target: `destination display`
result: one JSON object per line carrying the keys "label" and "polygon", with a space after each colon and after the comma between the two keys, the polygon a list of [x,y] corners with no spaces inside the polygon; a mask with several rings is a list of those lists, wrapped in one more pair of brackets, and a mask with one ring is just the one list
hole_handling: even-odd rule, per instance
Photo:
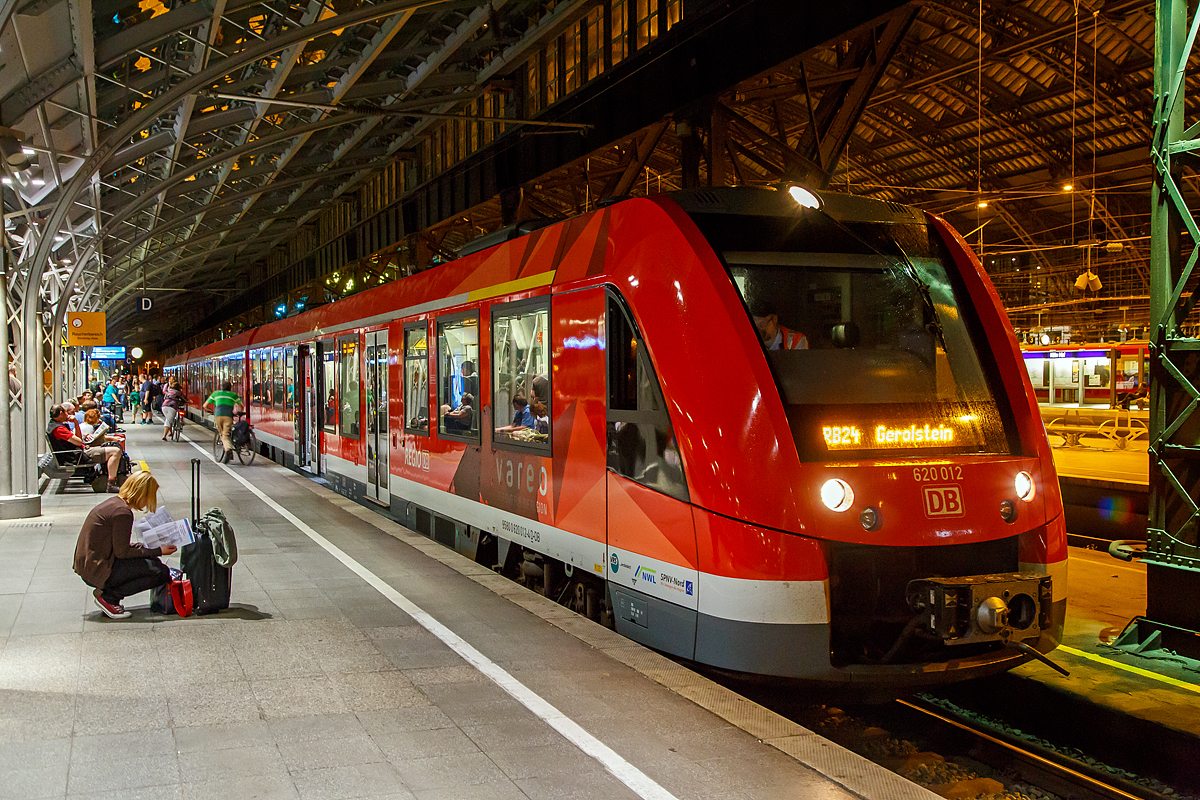
{"label": "destination display", "polygon": [[963,444],[978,444],[978,435],[973,426],[957,426],[943,421],[933,422],[916,422],[905,425],[893,422],[868,425],[834,425],[822,427],[822,435],[828,450],[845,450],[952,447]]}
{"label": "destination display", "polygon": [[95,360],[124,360],[126,357],[126,348],[123,346],[95,346],[91,348],[91,358]]}

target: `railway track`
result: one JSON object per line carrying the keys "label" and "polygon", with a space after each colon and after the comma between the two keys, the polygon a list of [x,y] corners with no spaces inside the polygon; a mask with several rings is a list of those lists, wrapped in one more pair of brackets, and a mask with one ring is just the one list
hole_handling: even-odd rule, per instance
{"label": "railway track", "polygon": [[1134,782],[1123,779],[1107,771],[1048,747],[1041,747],[1024,738],[1007,735],[963,717],[956,717],[925,699],[896,700],[896,705],[905,710],[899,715],[909,717],[913,726],[920,729],[925,737],[937,743],[940,753],[947,755],[946,750],[955,750],[983,763],[1016,780],[1063,798],[1078,800],[1159,800],[1170,796]]}

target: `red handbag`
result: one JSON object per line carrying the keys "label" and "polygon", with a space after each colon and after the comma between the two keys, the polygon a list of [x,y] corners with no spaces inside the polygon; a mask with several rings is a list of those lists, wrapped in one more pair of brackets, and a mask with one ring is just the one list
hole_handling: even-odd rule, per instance
{"label": "red handbag", "polygon": [[193,610],[193,594],[190,580],[186,578],[171,579],[168,590],[176,612],[180,617],[189,617]]}

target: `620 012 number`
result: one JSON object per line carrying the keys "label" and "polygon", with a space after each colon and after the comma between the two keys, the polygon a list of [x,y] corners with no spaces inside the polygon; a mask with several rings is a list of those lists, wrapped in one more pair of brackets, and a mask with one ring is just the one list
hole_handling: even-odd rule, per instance
{"label": "620 012 number", "polygon": [[915,481],[922,482],[957,480],[961,480],[963,472],[961,465],[935,465],[913,467],[913,476]]}

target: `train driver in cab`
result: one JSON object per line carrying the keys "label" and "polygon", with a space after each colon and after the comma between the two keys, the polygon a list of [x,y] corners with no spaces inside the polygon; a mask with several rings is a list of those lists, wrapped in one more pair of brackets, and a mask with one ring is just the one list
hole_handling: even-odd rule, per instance
{"label": "train driver in cab", "polygon": [[778,314],[775,305],[769,300],[760,299],[754,302],[750,308],[752,317],[764,346],[768,350],[786,350],[809,349],[808,341],[805,334],[784,327],[778,323]]}

